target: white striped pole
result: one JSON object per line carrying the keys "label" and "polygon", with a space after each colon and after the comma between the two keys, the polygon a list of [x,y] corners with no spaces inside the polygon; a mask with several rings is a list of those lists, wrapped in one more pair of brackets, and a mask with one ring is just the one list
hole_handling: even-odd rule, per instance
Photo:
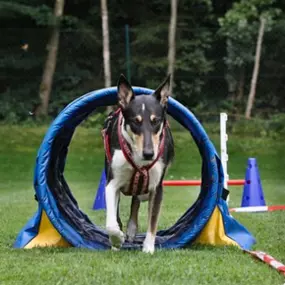
{"label": "white striped pole", "polygon": [[285,265],[280,262],[273,257],[269,255],[264,252],[260,251],[251,251],[245,250],[243,251],[258,259],[262,261],[278,271],[285,276]]}
{"label": "white striped pole", "polygon": [[[225,113],[220,113],[220,143],[221,157],[221,161],[224,173],[224,188],[227,189],[228,189],[228,185],[229,177],[227,169],[227,163],[228,159],[227,148],[228,134],[227,136],[226,130],[227,114]],[[230,195],[228,195],[227,199],[227,203],[229,203],[230,197]]]}
{"label": "white striped pole", "polygon": [[243,212],[247,213],[254,212],[265,212],[280,211],[284,211],[285,209],[285,205],[274,205],[270,206],[256,206],[244,207],[232,208],[231,207],[230,212]]}

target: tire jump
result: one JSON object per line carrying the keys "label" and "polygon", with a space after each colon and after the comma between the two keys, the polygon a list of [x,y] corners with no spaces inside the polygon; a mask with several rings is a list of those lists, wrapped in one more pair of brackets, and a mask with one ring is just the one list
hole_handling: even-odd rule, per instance
{"label": "tire jump", "polygon": [[[38,151],[34,174],[34,186],[38,203],[38,209],[35,215],[31,218],[18,235],[14,245],[15,248],[26,248],[51,246],[58,247],[74,247],[98,250],[110,249],[109,239],[104,229],[92,223],[88,216],[79,209],[77,202],[70,189],[64,177],[64,169],[70,143],[76,127],[84,120],[97,108],[102,106],[113,105],[117,104],[117,87],[112,87],[91,92],[73,101],[62,111],[50,126]],[[248,232],[246,228],[234,219],[229,213],[226,201],[226,191],[223,187],[223,171],[219,157],[213,145],[202,126],[197,119],[188,109],[173,98],[169,98],[168,105],[168,114],[176,120],[190,133],[198,148],[202,159],[202,166],[201,173],[202,181],[199,195],[196,201],[177,221],[174,225],[167,229],[159,231],[156,238],[156,248],[167,249],[185,248],[194,243],[217,245],[234,245],[247,250],[255,243],[254,237]],[[137,234],[133,243],[125,242],[122,249],[141,249],[145,233]],[[153,93],[153,90],[139,87],[132,87],[136,95]]]}

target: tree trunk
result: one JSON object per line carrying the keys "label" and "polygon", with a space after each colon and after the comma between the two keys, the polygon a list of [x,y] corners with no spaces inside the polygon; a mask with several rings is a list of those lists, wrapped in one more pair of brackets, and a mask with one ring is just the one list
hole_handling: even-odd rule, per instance
{"label": "tree trunk", "polygon": [[60,30],[60,19],[63,14],[64,4],[65,0],[56,0],[54,10],[54,22],[49,41],[47,47],[48,53],[45,65],[39,92],[39,96],[41,101],[41,105],[40,105],[38,114],[41,114],[45,116],[48,114],[48,109],[50,97],[52,86],[53,78],[56,66],[58,48],[59,44]]}
{"label": "tree trunk", "polygon": [[103,54],[104,68],[104,72],[105,86],[106,88],[111,86],[111,79],[110,60],[110,56],[109,37],[108,16],[107,0],[101,0],[101,9],[102,25],[103,45]]}
{"label": "tree trunk", "polygon": [[171,0],[171,14],[169,26],[169,35],[168,40],[169,44],[168,53],[168,74],[171,74],[170,89],[170,94],[172,94],[174,78],[175,55],[176,47],[176,42],[175,40],[176,36],[177,16],[178,0]]}
{"label": "tree trunk", "polygon": [[256,91],[256,87],[259,70],[261,53],[262,44],[265,26],[266,20],[263,18],[261,18],[260,26],[258,36],[256,47],[256,50],[254,68],[251,83],[250,94],[249,92],[248,100],[246,108],[245,116],[248,120],[251,117],[251,113],[255,97]]}
{"label": "tree trunk", "polygon": [[[101,0],[101,10],[102,26],[103,46],[103,51],[104,71],[104,76],[105,88],[110,87],[111,85],[111,77],[110,58],[110,54],[109,35],[108,14],[107,0]],[[107,106],[106,110],[108,115],[112,110],[112,106]]]}

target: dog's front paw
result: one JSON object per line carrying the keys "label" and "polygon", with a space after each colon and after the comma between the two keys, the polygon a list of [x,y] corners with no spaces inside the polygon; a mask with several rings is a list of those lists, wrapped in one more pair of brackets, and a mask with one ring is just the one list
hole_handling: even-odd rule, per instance
{"label": "dog's front paw", "polygon": [[124,234],[120,229],[118,226],[116,227],[107,227],[107,233],[108,233],[112,248],[112,249],[117,248],[115,249],[120,249],[125,240],[124,235]]}
{"label": "dog's front paw", "polygon": [[155,250],[155,248],[154,244],[152,244],[144,243],[143,248],[143,252],[146,253],[153,254]]}
{"label": "dog's front paw", "polygon": [[120,249],[116,247],[112,246],[111,249],[113,251],[119,251]]}
{"label": "dog's front paw", "polygon": [[131,242],[133,242],[137,232],[137,227],[136,223],[132,220],[131,219],[128,223],[127,230],[127,234],[126,232],[127,238],[127,240]]}
{"label": "dog's front paw", "polygon": [[143,252],[153,254],[155,250],[155,235],[151,234],[153,233],[148,232],[146,235],[146,237],[143,244]]}

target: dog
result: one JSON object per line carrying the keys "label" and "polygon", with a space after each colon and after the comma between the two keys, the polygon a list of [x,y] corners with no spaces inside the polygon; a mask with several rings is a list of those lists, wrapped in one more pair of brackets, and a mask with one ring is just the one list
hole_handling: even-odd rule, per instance
{"label": "dog", "polygon": [[155,240],[157,229],[159,216],[163,195],[163,187],[162,182],[166,172],[170,165],[174,157],[174,147],[173,138],[166,117],[167,104],[169,96],[170,76],[166,78],[153,94],[135,96],[132,87],[123,74],[118,81],[117,87],[118,97],[118,109],[109,115],[105,122],[103,130],[105,153],[105,166],[107,178],[106,192],[106,228],[112,248],[116,250],[120,249],[125,240],[125,236],[122,230],[122,224],[119,215],[119,207],[120,193],[127,195],[132,197],[130,216],[127,226],[126,237],[128,241],[133,242],[135,238],[138,228],[138,213],[141,201],[148,201],[149,205],[148,210],[148,228],[143,244],[143,252],[153,254],[155,249]]}

